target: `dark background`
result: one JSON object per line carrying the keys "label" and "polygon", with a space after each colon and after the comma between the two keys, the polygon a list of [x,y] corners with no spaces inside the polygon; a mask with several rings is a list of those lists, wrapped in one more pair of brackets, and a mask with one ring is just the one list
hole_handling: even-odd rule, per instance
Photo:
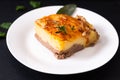
{"label": "dark background", "polygon": [[[72,79],[77,80],[120,80],[120,53],[119,55],[120,50],[118,49],[117,53],[115,55],[108,63],[103,66],[99,68],[98,69],[83,73],[71,75],[57,75],[47,74],[35,71],[30,69],[26,67],[20,63],[12,56],[7,47],[6,43],[6,39],[4,38],[0,38],[0,80],[74,80]],[[118,35],[120,34],[119,30],[120,24],[120,1],[94,1],[70,0],[40,0],[41,2],[41,7],[45,6],[56,5],[62,5],[66,4],[73,3],[77,4],[77,6],[83,8],[88,9],[97,13],[101,15],[110,21],[114,26],[118,33]],[[33,9],[29,4],[29,0],[1,0],[0,3],[0,23],[5,22],[12,22],[20,16],[26,12]],[[27,9],[23,11],[19,11],[19,12],[15,10],[15,7],[18,5],[24,5],[28,8]]]}

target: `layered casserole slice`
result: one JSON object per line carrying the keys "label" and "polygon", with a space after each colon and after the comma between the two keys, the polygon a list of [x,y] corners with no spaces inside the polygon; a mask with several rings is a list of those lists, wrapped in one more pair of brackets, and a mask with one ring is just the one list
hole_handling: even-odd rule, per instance
{"label": "layered casserole slice", "polygon": [[50,50],[55,54],[56,58],[61,59],[63,59],[69,57],[76,52],[84,48],[92,45],[96,43],[99,38],[99,35],[92,25],[86,21],[86,20],[83,16],[79,16],[75,17],[76,18],[63,14],[51,14],[53,15],[45,16],[42,18],[36,20],[35,23],[35,36],[40,42],[42,44]]}

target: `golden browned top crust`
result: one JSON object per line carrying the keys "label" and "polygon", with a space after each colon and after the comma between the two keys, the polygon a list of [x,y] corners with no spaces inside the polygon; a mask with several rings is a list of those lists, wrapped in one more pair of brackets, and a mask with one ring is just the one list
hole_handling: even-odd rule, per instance
{"label": "golden browned top crust", "polygon": [[77,16],[76,18],[63,14],[51,14],[53,15],[46,16],[42,18],[35,21],[35,24],[40,25],[38,26],[44,29],[44,30],[53,35],[60,40],[69,40],[77,38],[81,36],[82,37],[86,37],[90,35],[88,34],[92,31],[96,32],[96,31],[91,24],[90,24],[86,21],[84,17],[80,16]]}

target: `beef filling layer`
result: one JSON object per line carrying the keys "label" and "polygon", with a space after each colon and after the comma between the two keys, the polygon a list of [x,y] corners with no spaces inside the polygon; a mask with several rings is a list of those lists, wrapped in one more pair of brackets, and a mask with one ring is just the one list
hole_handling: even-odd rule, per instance
{"label": "beef filling layer", "polygon": [[59,51],[50,46],[47,42],[45,42],[42,40],[41,39],[36,33],[35,36],[39,42],[47,48],[52,51],[57,59],[64,59],[71,56],[72,55],[76,52],[77,52],[84,48],[83,46],[79,44],[75,44],[70,48],[64,51]]}

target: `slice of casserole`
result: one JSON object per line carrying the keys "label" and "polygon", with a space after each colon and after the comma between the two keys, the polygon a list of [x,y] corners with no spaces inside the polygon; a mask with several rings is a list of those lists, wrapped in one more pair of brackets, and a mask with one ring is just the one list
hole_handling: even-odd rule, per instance
{"label": "slice of casserole", "polygon": [[88,46],[95,44],[99,38],[99,36],[98,34],[91,24],[86,21],[84,17],[80,16],[77,16],[76,18],[63,14],[51,14],[53,15],[46,16],[42,18],[36,20],[35,23],[35,32],[36,30],[35,36],[41,43],[54,53],[57,58],[59,59],[63,59],[70,56],[76,52]]}

